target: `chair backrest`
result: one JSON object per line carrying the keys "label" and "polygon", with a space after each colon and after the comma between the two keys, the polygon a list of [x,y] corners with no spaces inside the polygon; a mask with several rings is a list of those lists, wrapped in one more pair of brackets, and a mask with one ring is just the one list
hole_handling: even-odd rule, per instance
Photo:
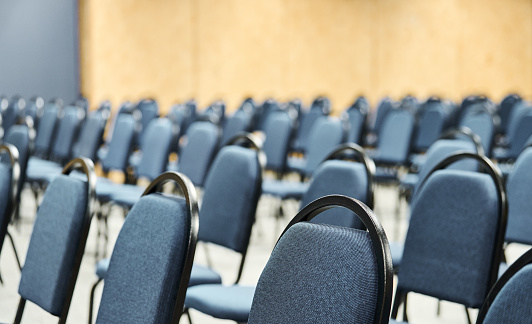
{"label": "chair backrest", "polygon": [[78,140],[73,149],[74,156],[83,156],[95,161],[97,160],[97,153],[103,141],[103,135],[105,128],[107,119],[105,119],[103,113],[102,115],[99,111],[95,111],[84,121],[79,135]]}
{"label": "chair backrest", "polygon": [[64,115],[59,122],[57,133],[55,137],[55,141],[52,148],[51,158],[61,163],[68,161],[72,155],[72,149],[77,137],[82,120],[85,118],[85,113],[81,108],[74,106],[67,106],[64,110]]}
{"label": "chair backrest", "polygon": [[386,116],[379,131],[378,146],[378,155],[374,158],[377,163],[383,163],[395,165],[403,164],[407,160],[410,150],[414,127],[415,120],[413,115],[410,111],[403,109],[393,109],[386,113]]}
{"label": "chair backrest", "polygon": [[31,125],[25,124],[17,125],[10,128],[4,139],[5,143],[9,143],[16,147],[18,152],[18,161],[20,169],[19,185],[17,190],[16,197],[16,201],[20,203],[20,197],[23,186],[26,176],[26,171],[30,155],[31,155],[33,147],[33,143],[35,136],[35,132]]}
{"label": "chair backrest", "polygon": [[7,133],[11,127],[17,123],[17,121],[21,115],[26,103],[24,99],[18,96],[13,96],[9,102],[6,108],[1,110],[2,116],[2,128],[4,129],[4,133]]}
{"label": "chair backrest", "polygon": [[104,159],[101,161],[102,167],[105,172],[112,170],[119,170],[125,172],[126,170],[128,158],[132,150],[133,143],[137,127],[138,120],[134,114],[118,114],[113,130],[113,133],[110,141],[108,144],[108,152]]}
{"label": "chair backrest", "polygon": [[[422,184],[412,202],[410,223],[405,242],[403,256],[398,277],[397,292],[398,296],[411,292],[417,292],[444,300],[462,304],[469,308],[479,308],[490,289],[497,279],[502,252],[507,215],[507,205],[505,192],[500,171],[492,162],[485,157],[469,153],[457,153],[440,162],[431,172]],[[441,170],[451,164],[462,159],[475,159],[485,170],[488,174],[457,170]],[[396,317],[396,304],[392,316]]]}
{"label": "chair backrest", "polygon": [[141,146],[143,145],[144,135],[147,128],[151,121],[157,118],[159,114],[159,109],[158,105],[156,101],[152,99],[143,99],[137,104],[136,108],[141,114],[141,129],[137,139],[137,144]]}
{"label": "chair backrest", "polygon": [[35,154],[41,157],[46,157],[50,154],[50,150],[52,146],[52,142],[55,134],[56,127],[58,120],[58,116],[59,108],[55,104],[49,103],[42,109],[44,110],[41,118],[40,119],[35,140]]}
{"label": "chair backrest", "polygon": [[509,148],[508,150],[507,157],[511,159],[515,159],[519,154],[523,148],[527,140],[532,134],[532,110],[530,106],[523,105],[519,105],[519,107],[514,109],[513,113],[519,116],[514,120],[509,120],[512,122],[516,121],[507,127],[508,135]]}
{"label": "chair backrest", "polygon": [[336,147],[344,142],[348,128],[346,120],[333,117],[327,117],[323,116],[316,121],[308,137],[308,144],[306,151],[306,163],[304,173],[307,175],[311,175],[317,167]]}
{"label": "chair backrest", "polygon": [[205,183],[203,199],[200,212],[200,223],[199,240],[214,243],[233,250],[242,254],[244,260],[249,242],[252,226],[254,222],[258,200],[261,194],[262,176],[262,167],[260,161],[260,150],[233,145],[229,145],[222,148],[218,153],[210,169]]}
{"label": "chair backrest", "polygon": [[370,128],[374,133],[379,134],[384,120],[389,111],[393,109],[394,107],[393,103],[391,99],[387,97],[384,97],[379,103],[376,109],[373,113],[372,115]]}
{"label": "chair backrest", "polygon": [[[62,175],[57,177],[47,188],[38,211],[26,256],[26,260],[22,269],[19,290],[21,301],[14,323],[19,323],[23,312],[25,301],[29,300],[55,316],[60,316],[60,322],[65,323],[79,270],[93,213],[91,208],[94,204],[96,177],[93,164],[90,160],[83,158],[78,158],[69,162],[65,167]],[[66,175],[76,168],[81,168],[87,180]]]}
{"label": "chair backrest", "polygon": [[[248,323],[388,323],[393,285],[393,274],[391,256],[386,236],[382,227],[373,212],[361,202],[345,196],[334,195],[320,198],[303,208],[289,224],[279,239],[259,279],[254,296]],[[346,208],[358,215],[368,231],[307,222],[322,211],[332,207]]]}
{"label": "chair backrest", "polygon": [[24,110],[24,116],[28,116],[32,118],[34,128],[37,129],[38,127],[39,121],[42,116],[43,112],[44,104],[44,100],[42,97],[36,96],[31,98],[30,98]]}
{"label": "chair backrest", "polygon": [[158,118],[151,121],[144,132],[141,149],[142,151],[142,156],[136,171],[137,177],[144,177],[150,180],[154,179],[163,172],[166,168],[170,151],[170,145],[172,141],[172,134],[173,126],[171,121],[166,118]]}
{"label": "chair backrest", "polygon": [[239,109],[228,119],[226,121],[223,126],[222,137],[220,143],[221,145],[225,145],[228,141],[236,135],[248,131],[250,127],[252,115],[251,112],[243,109]]}
{"label": "chair backrest", "polygon": [[424,152],[439,138],[446,124],[447,118],[442,101],[431,101],[426,103],[424,108],[421,112],[417,127],[417,131],[413,143],[413,150],[416,152]]}
{"label": "chair backrest", "polygon": [[530,306],[532,303],[532,294],[530,294],[530,288],[532,285],[532,250],[529,250],[511,265],[494,285],[479,312],[476,323],[478,324],[517,323],[529,323],[532,316],[532,309]]}
{"label": "chair backrest", "polygon": [[216,153],[220,137],[220,132],[218,126],[206,121],[198,121],[189,126],[186,136],[186,142],[185,147],[181,148],[178,163],[178,170],[189,177],[189,178],[195,186],[203,186],[207,173]]}
{"label": "chair backrest", "polygon": [[532,172],[530,172],[530,166],[532,162],[532,147],[528,147],[520,154],[514,165],[507,179],[506,186],[508,197],[509,208],[508,213],[508,223],[506,233],[506,241],[532,245],[532,215],[530,214],[532,210],[532,201],[530,198],[532,191]]}
{"label": "chair backrest", "polygon": [[313,145],[310,139],[314,127],[317,121],[325,116],[328,116],[328,110],[322,109],[318,103],[315,103],[308,112],[299,117],[300,122],[292,146],[293,150],[306,153],[308,150],[310,145]]}
{"label": "chair backrest", "polygon": [[[142,196],[131,209],[121,229],[114,247],[105,279],[105,284],[96,323],[178,323],[183,310],[185,296],[194,257],[198,227],[198,206],[194,187],[188,178],[181,174],[168,172],[161,175],[150,184]],[[176,182],[185,198],[165,195],[154,192],[164,183],[169,181]]]}
{"label": "chair backrest", "polygon": [[288,151],[293,132],[294,120],[287,111],[276,111],[269,115],[264,128],[264,131],[266,138],[263,145],[263,150],[267,158],[266,165],[266,169],[282,173],[285,170]]}
{"label": "chair backrest", "polygon": [[501,101],[501,102],[499,106],[499,115],[501,119],[500,130],[502,133],[506,133],[507,128],[509,120],[513,110],[516,106],[516,104],[522,101],[521,97],[519,95],[515,94],[511,94],[507,96]]}
{"label": "chair backrest", "polygon": [[362,136],[364,132],[364,129],[366,122],[368,110],[367,106],[357,100],[355,103],[345,111],[345,117],[349,122],[349,130],[347,136],[347,142],[362,144]]}
{"label": "chair backrest", "polygon": [[459,125],[462,127],[466,127],[472,130],[476,134],[480,137],[484,150],[486,156],[490,157],[492,149],[494,137],[497,125],[497,123],[492,114],[486,110],[480,107],[471,110],[463,116],[461,120]]}
{"label": "chair backrest", "polygon": [[7,233],[7,228],[13,217],[17,205],[16,200],[18,189],[17,191],[18,186],[22,185],[19,180],[20,170],[18,163],[18,150],[12,145],[10,144],[0,145],[0,152],[5,153],[9,156],[9,160],[5,162],[0,163],[0,256],[2,249],[4,240]]}
{"label": "chair backrest", "polygon": [[[305,206],[316,199],[323,196],[335,194],[347,196],[361,201],[372,209],[374,201],[373,183],[373,179],[375,171],[375,166],[373,162],[365,153],[362,148],[352,142],[338,147],[315,171],[308,189],[301,199],[301,206]],[[342,208],[336,208],[322,212],[311,221],[315,222],[352,228],[363,229],[363,224],[357,216],[353,214],[350,210]],[[336,160],[337,157],[343,157],[343,155],[351,160]]]}

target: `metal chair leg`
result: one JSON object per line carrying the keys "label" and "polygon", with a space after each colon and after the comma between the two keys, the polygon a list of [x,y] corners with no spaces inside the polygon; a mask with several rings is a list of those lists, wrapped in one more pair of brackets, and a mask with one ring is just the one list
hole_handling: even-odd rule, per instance
{"label": "metal chair leg", "polygon": [[467,307],[465,306],[464,306],[467,318],[468,324],[471,324],[472,323],[471,320],[469,312]]}
{"label": "metal chair leg", "polygon": [[98,285],[102,280],[101,278],[99,279],[98,279],[96,283],[92,286],[90,295],[89,314],[88,323],[91,324],[92,324],[93,320],[93,313],[94,299],[95,291]]}
{"label": "metal chair leg", "polygon": [[14,241],[12,235],[8,232],[6,234],[10,241],[13,249],[17,264],[19,268],[19,270],[22,270],[22,268],[19,256],[18,255],[17,249],[16,249]]}

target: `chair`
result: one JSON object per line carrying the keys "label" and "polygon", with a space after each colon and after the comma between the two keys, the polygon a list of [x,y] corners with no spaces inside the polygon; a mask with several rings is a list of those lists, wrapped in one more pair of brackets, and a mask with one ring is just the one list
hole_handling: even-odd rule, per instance
{"label": "chair", "polygon": [[[468,308],[480,308],[490,289],[497,279],[502,252],[507,215],[506,195],[500,172],[496,166],[485,157],[469,153],[457,153],[440,162],[424,180],[412,202],[410,223],[405,243],[403,256],[399,272],[394,305],[392,311],[392,319],[396,320],[399,306],[403,304],[403,320],[408,321],[406,309],[407,293],[414,292],[464,305],[470,323]],[[456,170],[440,170],[462,159],[474,159],[488,174]]]}
{"label": "chair", "polygon": [[26,104],[25,100],[19,96],[13,96],[9,102],[9,103],[5,109],[3,107],[1,112],[2,116],[2,127],[4,131],[4,134],[6,134],[12,126],[16,124],[18,120],[21,116],[24,108]]}
{"label": "chair", "polygon": [[290,146],[290,142],[292,138],[294,127],[294,119],[287,111],[276,111],[269,115],[264,127],[265,139],[263,145],[263,150],[266,156],[266,169],[276,172],[279,179],[286,170],[287,157]]}
{"label": "chair", "polygon": [[35,140],[35,144],[34,155],[43,159],[49,156],[58,120],[59,108],[56,104],[49,103],[44,106],[42,116],[39,120],[39,124],[36,135]]}
{"label": "chair", "polygon": [[312,141],[310,138],[315,124],[318,120],[329,115],[331,110],[330,103],[328,99],[324,97],[317,97],[313,102],[308,112],[298,115],[299,123],[294,140],[292,144],[291,150],[296,152],[307,153],[309,146]]}
{"label": "chair", "polygon": [[479,324],[485,324],[508,323],[521,324],[529,323],[532,316],[531,306],[532,302],[532,296],[529,289],[532,285],[532,250],[529,250],[513,263],[505,273],[499,279],[492,288],[479,312],[476,323]]}
{"label": "chair", "polygon": [[[14,323],[21,323],[26,301],[31,301],[52,315],[59,317],[59,323],[65,323],[67,318],[72,296],[84,251],[93,212],[95,180],[94,167],[90,160],[83,158],[76,158],[66,165],[62,175],[53,181],[47,189],[42,202],[38,210],[24,265],[22,269],[19,287],[20,301]],[[81,169],[87,178],[84,180],[68,175],[73,169]]]}
{"label": "chair", "polygon": [[[16,211],[17,204],[16,197],[18,191],[17,188],[21,184],[19,180],[20,170],[18,162],[18,151],[13,145],[5,143],[7,144],[0,146],[0,152],[7,154],[9,158],[8,163],[0,163],[0,256],[6,235],[9,238],[13,248],[18,267],[21,269],[21,266],[16,248],[12,237],[9,233],[8,228],[9,224],[12,220]],[[1,276],[0,277],[0,283],[3,283]]]}
{"label": "chair", "polygon": [[417,124],[417,129],[413,140],[412,149],[415,153],[424,152],[439,138],[447,124],[447,114],[441,100],[432,98],[425,103],[423,108],[420,113],[419,120]]}
{"label": "chair", "polygon": [[349,129],[346,141],[348,142],[355,143],[361,145],[362,143],[362,137],[364,133],[367,117],[369,110],[369,104],[364,97],[359,97],[344,113],[345,117],[349,122]]}
{"label": "chair", "polygon": [[376,108],[370,116],[369,125],[369,133],[366,139],[366,144],[373,146],[377,143],[378,139],[381,129],[383,123],[388,112],[396,108],[391,98],[386,97],[381,100]]}
{"label": "chair", "polygon": [[523,101],[520,96],[516,94],[509,94],[502,100],[499,106],[499,115],[501,119],[500,128],[499,128],[501,133],[506,134],[507,126],[511,115],[513,110],[519,102]]}
{"label": "chair", "polygon": [[[194,187],[187,177],[177,173],[169,172],[161,175],[150,184],[142,196],[130,211],[118,236],[108,268],[96,323],[178,323],[182,312],[196,245],[198,228],[198,206]],[[170,181],[175,182],[186,199],[161,194],[156,192],[164,183]]]}
{"label": "chair", "polygon": [[231,117],[226,120],[223,126],[222,137],[220,143],[222,145],[224,145],[235,136],[241,133],[244,133],[250,130],[252,116],[252,112],[247,110],[242,109],[238,109]]}
{"label": "chair", "polygon": [[308,138],[308,145],[305,149],[305,158],[289,158],[287,161],[287,167],[289,171],[293,171],[298,173],[303,177],[310,176],[315,169],[332,150],[340,144],[345,142],[348,126],[346,120],[330,117],[320,117],[314,124]]}
{"label": "chair", "polygon": [[[389,318],[393,283],[393,276],[390,253],[386,236],[378,220],[367,206],[355,199],[339,195],[332,195],[317,199],[302,209],[289,224],[281,235],[259,279],[257,287],[239,286],[203,285],[190,288],[187,294],[186,304],[195,304],[197,309],[215,317],[250,323],[360,323],[387,323]],[[367,230],[361,230],[321,224],[309,223],[313,218],[331,207],[343,207],[358,216]],[[205,290],[210,290],[212,295],[199,294]]]}
{"label": "chair", "polygon": [[493,113],[482,104],[476,104],[468,107],[468,111],[461,118],[459,126],[462,127],[467,127],[480,137],[483,147],[486,156],[491,157],[494,138],[495,133],[499,123],[497,118],[493,114]]}
{"label": "chair", "polygon": [[198,117],[199,120],[208,121],[220,126],[224,125],[225,119],[225,104],[222,100],[217,100],[209,105]]}
{"label": "chair", "polygon": [[493,157],[499,161],[499,162],[515,160],[521,151],[530,135],[532,135],[532,107],[522,102],[513,109],[506,130],[507,134],[506,139],[507,148],[494,148],[493,153]]}
{"label": "chair", "polygon": [[143,99],[137,103],[136,108],[141,114],[140,123],[141,121],[141,128],[139,132],[135,142],[137,146],[142,146],[143,137],[146,130],[151,121],[155,119],[159,116],[159,108],[157,102],[153,99]]}
{"label": "chair", "polygon": [[33,127],[38,130],[39,122],[39,121],[43,114],[44,110],[44,100],[42,97],[36,96],[31,98],[30,98],[23,112],[23,117],[31,117],[31,118],[33,122]]}

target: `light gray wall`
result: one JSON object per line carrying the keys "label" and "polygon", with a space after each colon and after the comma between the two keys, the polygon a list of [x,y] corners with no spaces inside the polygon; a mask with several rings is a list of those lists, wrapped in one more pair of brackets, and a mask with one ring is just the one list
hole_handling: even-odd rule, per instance
{"label": "light gray wall", "polygon": [[75,100],[80,92],[78,41],[78,5],[77,0],[0,0],[0,95],[11,96],[17,94],[21,95],[27,99],[32,96],[39,95],[47,100],[54,97],[60,97],[67,103]]}

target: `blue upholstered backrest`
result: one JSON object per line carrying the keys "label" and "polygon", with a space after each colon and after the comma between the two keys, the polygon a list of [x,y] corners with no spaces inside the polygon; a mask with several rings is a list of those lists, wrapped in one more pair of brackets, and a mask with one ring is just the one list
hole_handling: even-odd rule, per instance
{"label": "blue upholstered backrest", "polygon": [[378,289],[377,263],[371,240],[367,232],[354,229],[302,222],[294,225],[283,235],[273,251],[260,277],[255,293],[248,323],[373,323],[375,317]]}
{"label": "blue upholstered backrest", "polygon": [[305,173],[309,176],[328,155],[335,148],[345,140],[346,130],[344,127],[343,123],[340,119],[332,117],[320,117],[315,123],[309,135],[306,153],[306,160]]}
{"label": "blue upholstered backrest", "polygon": [[417,133],[413,145],[414,149],[418,151],[424,151],[428,149],[432,143],[438,139],[445,125],[446,120],[446,116],[441,102],[433,102],[426,104],[428,105],[422,113],[418,125]]}
{"label": "blue upholstered backrest", "polygon": [[355,107],[349,108],[346,113],[348,117],[349,123],[349,129],[347,137],[347,141],[354,143],[361,144],[362,135],[367,115],[359,109]]}
{"label": "blue upholstered backrest", "polygon": [[185,146],[181,149],[178,162],[179,170],[182,173],[188,176],[195,186],[203,186],[209,167],[215,155],[219,140],[219,131],[217,126],[209,122],[198,121],[191,124],[187,132],[187,141]]}
{"label": "blue upholstered backrest", "polygon": [[20,168],[19,186],[18,187],[17,197],[19,197],[23,186],[22,184],[25,182],[25,175],[29,157],[30,153],[30,130],[27,125],[13,125],[7,133],[4,139],[5,142],[14,145],[17,149],[19,154],[19,158],[18,160]]}
{"label": "blue upholstered backrest", "polygon": [[80,132],[79,139],[76,145],[74,152],[74,156],[83,156],[95,161],[97,156],[97,152],[102,141],[103,132],[105,125],[104,119],[101,113],[95,112],[88,117],[84,122]]}
{"label": "blue upholstered backrest", "polygon": [[384,121],[385,120],[388,113],[389,112],[394,108],[393,105],[392,101],[388,98],[384,98],[384,99],[380,101],[374,113],[374,117],[372,125],[372,129],[375,133],[379,134]]}
{"label": "blue upholstered backrest", "polygon": [[281,172],[285,169],[287,155],[292,133],[292,120],[288,113],[284,111],[276,111],[269,115],[264,128],[266,138],[263,145],[263,150],[267,159],[266,168],[272,170],[279,172]]}
{"label": "blue upholstered backrest", "polygon": [[530,323],[532,316],[532,295],[529,288],[532,287],[532,265],[528,264],[520,270],[506,283],[498,294],[488,310],[486,317],[483,323],[488,324],[511,323]]}
{"label": "blue upholstered backrest", "polygon": [[508,200],[508,219],[506,235],[506,240],[510,242],[515,242],[532,245],[532,174],[531,170],[532,158],[532,147],[529,147],[520,154],[507,180],[506,184]]}
{"label": "blue upholstered backrest", "polygon": [[210,242],[241,252],[246,250],[252,225],[254,221],[257,201],[261,188],[261,170],[258,160],[256,151],[238,146],[226,146],[219,151],[211,167],[205,182],[203,200],[200,211],[199,240]]}
{"label": "blue upholstered backrest", "polygon": [[6,133],[7,133],[12,126],[15,125],[20,112],[19,107],[19,100],[24,100],[20,98],[13,98],[5,110],[2,111],[2,127]]}
{"label": "blue upholstered backrest", "polygon": [[61,161],[65,161],[71,157],[72,147],[77,135],[78,130],[80,125],[81,119],[79,114],[82,113],[78,107],[70,106],[65,108],[63,117],[60,121],[59,126],[53,147],[52,152],[53,157]]}
{"label": "blue upholstered backrest", "polygon": [[138,177],[145,177],[151,180],[155,179],[159,175],[165,170],[168,162],[168,157],[170,150],[170,146],[172,139],[172,124],[170,120],[166,118],[153,119],[143,134],[142,147],[142,157],[136,172]]}
{"label": "blue upholstered backrest", "polygon": [[508,138],[508,143],[512,143],[521,119],[529,112],[530,112],[531,108],[526,101],[521,101],[515,105],[510,114],[509,113],[509,118],[506,130]]}
{"label": "blue upholstered backrest", "polygon": [[33,302],[51,314],[59,316],[64,302],[68,283],[73,269],[75,256],[78,248],[87,206],[87,182],[73,177],[62,175],[56,178],[47,188],[41,204],[38,209],[36,218],[20,280],[19,291],[21,297]]}
{"label": "blue upholstered backrest", "polygon": [[508,154],[509,157],[514,159],[518,157],[519,154],[525,145],[528,139],[532,133],[532,109],[529,108],[521,117],[517,125],[512,134],[513,135],[510,139]]}
{"label": "blue upholstered backrest", "polygon": [[312,146],[310,138],[312,130],[314,127],[316,122],[324,116],[324,112],[320,109],[311,109],[301,116],[299,125],[296,136],[294,140],[294,145],[295,149],[300,150],[306,152],[310,144]]}
{"label": "blue upholstered backrest", "polygon": [[132,145],[134,138],[136,121],[132,114],[118,114],[114,128],[107,155],[103,160],[102,163],[104,170],[118,170],[125,171],[127,160],[131,151]]}
{"label": "blue upholstered backrest", "polygon": [[221,141],[221,145],[225,145],[228,141],[236,135],[243,132],[247,131],[250,125],[251,119],[251,114],[243,110],[237,110],[231,118],[227,119],[223,127],[222,137]]}
{"label": "blue upholstered backrest", "polygon": [[492,116],[488,112],[484,111],[473,111],[468,113],[464,116],[460,122],[460,126],[468,127],[472,131],[480,137],[482,145],[484,149],[486,156],[490,156],[493,142],[493,138],[495,131],[495,127],[494,122]]}
{"label": "blue upholstered backrest", "polygon": [[40,119],[38,128],[35,140],[35,153],[42,155],[48,155],[50,151],[51,146],[54,135],[56,125],[58,118],[58,108],[53,104],[48,104],[44,109],[43,115]]}
{"label": "blue upholstered backrest", "polygon": [[411,139],[413,134],[414,124],[414,117],[411,112],[401,109],[393,109],[387,113],[380,130],[378,141],[378,161],[387,163],[398,164],[404,163],[406,160],[410,151]]}
{"label": "blue upholstered backrest", "polygon": [[[335,194],[339,194],[354,198],[366,203],[368,202],[367,191],[368,181],[366,169],[362,163],[348,161],[334,160],[324,161],[316,170],[311,183],[307,191],[301,201],[301,206],[305,206],[316,199],[328,195]],[[312,222],[321,223],[356,228],[364,228],[358,216],[346,208],[334,208],[323,212],[312,219]]]}
{"label": "blue upholstered backrest", "polygon": [[159,111],[158,105],[156,101],[150,99],[146,99],[140,101],[137,106],[137,108],[141,113],[141,125],[142,127],[139,135],[138,142],[142,147],[143,144],[145,133],[147,130],[148,126],[153,120],[157,118]]}
{"label": "blue upholstered backrest", "polygon": [[116,242],[105,279],[105,284],[96,323],[170,323],[176,302],[176,298],[184,266],[190,231],[190,218],[185,200],[180,198],[163,196],[159,194],[151,194],[140,198],[129,213],[120,232]]}
{"label": "blue upholstered backrest", "polygon": [[489,175],[473,172],[454,170],[440,170],[432,174],[421,188],[412,204],[410,224],[407,234],[401,266],[398,276],[398,289],[417,292],[450,301],[460,303],[472,308],[479,308],[488,292],[491,268],[494,261],[494,254],[500,216],[498,194],[495,184]]}

